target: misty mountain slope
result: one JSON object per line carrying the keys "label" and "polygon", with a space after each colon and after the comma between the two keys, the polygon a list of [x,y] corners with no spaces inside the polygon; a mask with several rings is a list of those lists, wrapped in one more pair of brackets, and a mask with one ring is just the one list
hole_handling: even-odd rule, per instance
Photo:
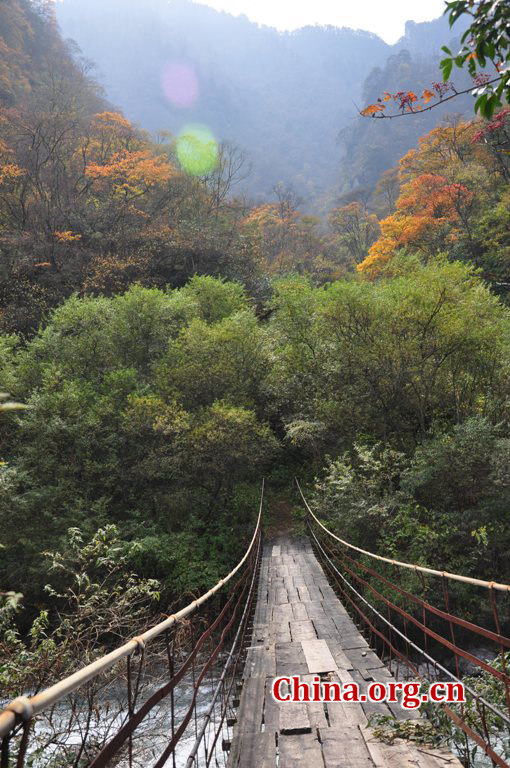
{"label": "misty mountain slope", "polygon": [[[459,115],[473,115],[473,96],[466,94],[422,114],[406,115],[389,120],[357,117],[351,126],[341,131],[340,140],[344,153],[340,166],[339,188],[344,193],[357,189],[372,190],[383,171],[396,165],[405,152],[417,145],[419,138],[429,132],[441,120]],[[426,88],[430,88],[432,83],[438,81],[439,57],[413,55],[405,48],[398,53],[390,56],[383,68],[375,68],[367,78],[362,99],[364,105],[371,104],[386,90],[394,93],[400,90],[421,92]],[[470,79],[466,72],[456,72],[453,78],[458,91],[469,87]],[[397,109],[390,106],[394,114]]]}
{"label": "misty mountain slope", "polygon": [[[77,41],[85,56],[94,61],[109,99],[120,107],[129,118],[152,132],[165,130],[177,135],[184,125],[196,122],[206,124],[218,139],[232,140],[246,151],[254,169],[244,188],[253,195],[265,197],[279,180],[290,185],[306,200],[332,200],[337,192],[345,189],[345,172],[352,173],[354,179],[368,175],[346,166],[341,145],[357,158],[361,156],[355,139],[358,132],[356,106],[362,105],[364,96],[370,89],[365,80],[378,66],[383,73],[389,56],[405,48],[414,56],[424,57],[426,49],[437,51],[450,36],[445,18],[428,24],[407,23],[405,36],[393,47],[371,33],[332,27],[307,27],[288,34],[186,0],[61,0],[55,8],[64,35]],[[194,102],[178,106],[164,95],[165,71],[174,64],[191,69],[197,92]],[[408,145],[393,148],[400,153],[413,145],[422,130],[409,130]],[[350,137],[340,132],[344,129],[354,131]]]}
{"label": "misty mountain slope", "polygon": [[[317,185],[327,188],[335,183],[338,129],[349,121],[353,111],[352,95],[360,92],[366,75],[375,64],[384,62],[390,48],[382,40],[368,33],[332,28],[306,28],[291,34],[281,34],[273,29],[252,24],[244,17],[238,18],[181,0],[169,4],[163,0],[145,2],[118,0],[65,0],[57,5],[58,18],[64,35],[75,39],[86,56],[95,61],[109,98],[123,109],[127,116],[151,131],[166,130],[176,133],[188,122],[206,123],[218,138],[231,139],[249,151],[254,167],[250,185],[251,191],[265,194],[280,180],[293,183],[302,195],[309,195]],[[180,110],[165,99],[161,79],[166,64],[177,59],[190,63],[197,74],[200,91],[196,104]]]}
{"label": "misty mountain slope", "polygon": [[0,107],[15,107],[47,103],[51,98],[52,89],[74,88],[84,108],[97,112],[103,104],[99,90],[93,82],[86,77],[74,47],[65,43],[62,39],[54,17],[52,6],[40,0],[1,0],[0,5]]}

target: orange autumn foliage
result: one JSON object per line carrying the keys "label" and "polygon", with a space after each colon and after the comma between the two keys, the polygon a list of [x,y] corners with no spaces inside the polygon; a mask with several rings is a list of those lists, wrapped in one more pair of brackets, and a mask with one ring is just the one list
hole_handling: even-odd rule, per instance
{"label": "orange autumn foliage", "polygon": [[451,183],[443,176],[432,174],[423,174],[414,178],[402,187],[395,213],[381,221],[381,237],[370,247],[368,257],[357,267],[360,272],[371,278],[376,277],[398,249],[407,247],[426,254],[431,254],[439,250],[440,243],[446,238],[451,240],[457,238],[457,229],[462,211],[472,200],[474,194],[461,184]]}
{"label": "orange autumn foliage", "polygon": [[85,169],[86,176],[96,180],[107,179],[121,185],[128,192],[137,193],[152,186],[166,182],[175,174],[175,169],[162,157],[155,156],[150,150],[141,150],[133,152],[123,151],[114,154],[107,164],[91,163]]}
{"label": "orange autumn foliage", "polygon": [[66,244],[74,242],[81,240],[81,234],[75,234],[69,230],[64,231],[54,231],[54,236],[57,242],[61,244]]}
{"label": "orange autumn foliage", "polygon": [[103,112],[94,116],[91,127],[92,135],[87,141],[87,154],[88,160],[85,170],[85,176],[97,182],[105,181],[114,186],[116,192],[128,197],[135,197],[145,193],[153,187],[169,181],[177,172],[164,156],[155,154],[141,136],[137,134],[129,121],[121,114],[113,112]]}
{"label": "orange autumn foliage", "polygon": [[11,182],[15,181],[20,178],[25,174],[25,171],[14,163],[6,163],[0,166],[0,184]]}
{"label": "orange autumn foliage", "polygon": [[435,174],[450,177],[449,170],[465,164],[476,158],[487,166],[492,165],[488,150],[481,145],[474,144],[473,140],[477,130],[477,125],[474,121],[467,122],[460,120],[449,120],[436,127],[418,140],[418,148],[410,150],[401,159],[399,165],[399,174],[401,182],[405,182],[424,174]]}

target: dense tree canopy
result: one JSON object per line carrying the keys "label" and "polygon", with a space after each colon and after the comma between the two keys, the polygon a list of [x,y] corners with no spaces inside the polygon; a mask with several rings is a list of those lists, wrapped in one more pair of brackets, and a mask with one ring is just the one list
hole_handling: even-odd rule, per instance
{"label": "dense tree canopy", "polygon": [[[352,151],[350,183],[320,216],[310,216],[293,190],[279,183],[264,200],[251,201],[239,194],[237,183],[249,167],[243,152],[230,142],[207,147],[208,166],[185,161],[174,135],[149,136],[106,103],[57,36],[49,6],[10,0],[11,16],[0,15],[0,64],[33,45],[40,76],[30,77],[29,59],[20,55],[17,70],[0,67],[0,651],[0,678],[8,691],[42,684],[73,661],[69,634],[76,632],[90,659],[119,634],[131,632],[186,594],[205,590],[230,568],[251,532],[262,476],[266,476],[271,509],[294,505],[293,476],[308,484],[312,503],[337,531],[361,545],[408,560],[503,581],[510,579],[509,483],[510,261],[510,111],[498,110],[487,120],[452,117],[437,124],[425,117],[420,142],[389,169],[385,143],[391,141],[391,164],[414,142],[405,131],[374,140],[363,131],[362,154]],[[414,77],[417,61],[403,51],[374,79],[374,87],[390,75]],[[40,56],[37,24],[57,48],[51,62]],[[89,616],[102,600],[108,608],[95,636]],[[17,661],[21,648],[27,660],[25,672]],[[118,601],[118,611],[108,604],[108,593]]]}

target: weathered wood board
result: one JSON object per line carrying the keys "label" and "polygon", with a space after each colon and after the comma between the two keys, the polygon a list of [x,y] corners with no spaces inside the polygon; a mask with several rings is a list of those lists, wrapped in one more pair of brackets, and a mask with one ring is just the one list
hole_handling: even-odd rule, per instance
{"label": "weathered wood board", "polygon": [[227,768],[373,768],[461,768],[460,762],[448,750],[427,750],[402,741],[389,745],[378,742],[369,728],[367,716],[374,711],[403,718],[417,717],[416,713],[404,711],[394,705],[392,710],[385,704],[310,703],[278,703],[271,694],[274,677],[300,675],[302,681],[311,682],[316,676],[343,684],[356,681],[365,692],[370,681],[385,681],[393,679],[391,673],[362,636],[329,583],[307,540],[281,536],[264,549],[253,631],[245,662],[243,687]]}

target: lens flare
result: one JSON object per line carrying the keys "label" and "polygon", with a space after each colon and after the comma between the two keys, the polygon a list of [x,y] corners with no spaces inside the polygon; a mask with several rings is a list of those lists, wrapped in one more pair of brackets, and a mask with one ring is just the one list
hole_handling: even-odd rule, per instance
{"label": "lens flare", "polygon": [[177,156],[183,170],[192,175],[197,176],[201,176],[211,172],[216,167],[218,160],[218,145],[211,131],[206,126],[195,124],[184,126],[177,139]]}
{"label": "lens flare", "polygon": [[198,98],[199,92],[199,84],[197,76],[192,66],[185,61],[175,60],[166,64],[163,70],[161,80],[163,91],[167,100],[177,107],[183,109],[192,107]]}

